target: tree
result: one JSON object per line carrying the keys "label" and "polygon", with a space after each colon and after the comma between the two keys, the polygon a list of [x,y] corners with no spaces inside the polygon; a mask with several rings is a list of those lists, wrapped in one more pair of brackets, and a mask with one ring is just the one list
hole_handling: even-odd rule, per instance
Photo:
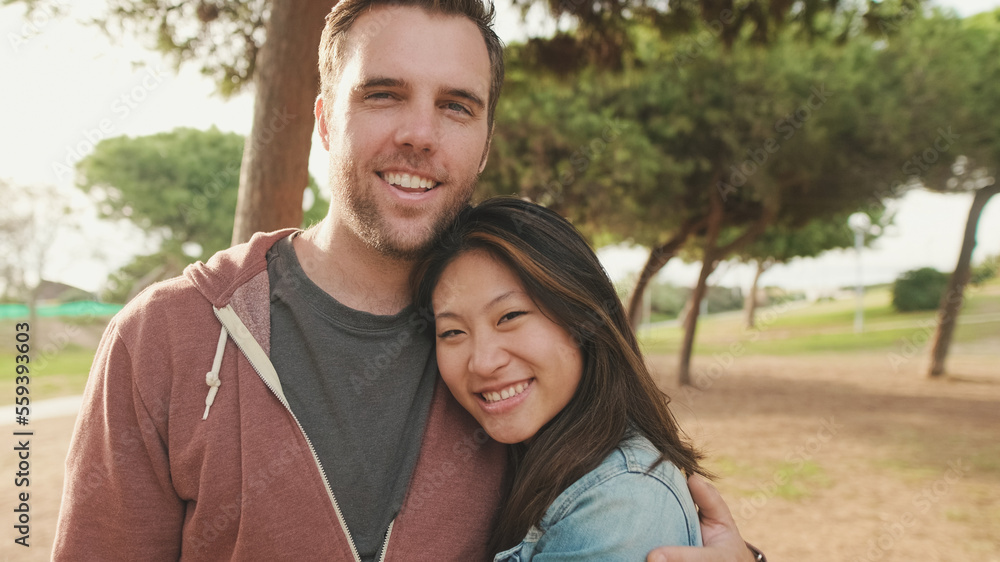
{"label": "tree", "polygon": [[[255,231],[298,225],[302,221],[298,195],[308,180],[307,165],[313,127],[312,107],[318,88],[317,51],[325,17],[337,0],[203,0],[177,3],[169,0],[109,0],[108,16],[97,22],[114,34],[130,33],[151,39],[154,48],[174,58],[177,65],[194,60],[200,61],[203,73],[215,79],[223,96],[256,84],[254,120],[242,167],[233,242],[245,241]],[[782,29],[793,28],[797,35],[807,38],[826,36],[842,41],[860,28],[878,34],[895,28],[896,22],[919,7],[919,0],[863,4],[811,1],[802,4],[783,0],[756,0],[741,2],[707,0],[670,2],[669,9],[642,1],[624,0],[595,3],[547,0],[547,6],[554,17],[568,15],[577,23],[576,31],[530,41],[523,54],[560,73],[578,70],[589,62],[603,68],[625,67],[637,43],[628,31],[632,21],[643,21],[664,37],[684,34],[688,39],[670,54],[680,61],[695,57],[705,42],[720,42],[728,48],[745,35],[755,44],[769,43]],[[514,4],[525,12],[539,0],[520,0]],[[31,10],[42,0],[6,0],[24,2]]]}
{"label": "tree", "polygon": [[[885,62],[870,40],[862,38],[843,46],[819,40],[807,45],[789,35],[776,37],[767,48],[751,46],[726,52],[722,45],[708,45],[697,58],[679,66],[671,61],[679,40],[665,41],[657,32],[634,25],[635,63],[621,71],[587,68],[570,81],[533,66],[531,56],[520,57],[520,46],[511,46],[511,74],[498,115],[493,161],[482,179],[482,195],[515,191],[562,212],[594,241],[630,240],[653,249],[632,293],[628,311],[636,322],[646,284],[679,251],[686,248],[703,261],[703,269],[692,297],[697,304],[707,291],[707,279],[720,261],[747,246],[773,223],[794,230],[817,218],[846,214],[872,202],[881,209],[879,186],[895,179],[908,147],[905,136],[911,116],[880,68]],[[681,374],[685,383],[689,353],[693,345],[698,306],[687,319]]]}
{"label": "tree", "polygon": [[938,14],[927,17],[918,17],[891,41],[888,49],[900,67],[910,71],[898,72],[902,92],[912,100],[920,119],[915,119],[910,131],[914,142],[912,156],[905,161],[902,170],[907,177],[906,187],[922,186],[935,191],[947,193],[972,193],[973,198],[957,263],[940,303],[937,328],[932,346],[930,377],[945,373],[945,363],[968,281],[979,219],[986,204],[1000,189],[995,180],[1000,170],[1000,122],[996,110],[996,101],[1000,96],[1000,9],[962,20]]}
{"label": "tree", "polygon": [[[152,256],[142,256],[111,276],[109,297],[115,300],[127,300],[144,287],[156,281],[177,275],[189,263],[228,247],[231,239],[244,139],[241,135],[221,132],[214,128],[204,131],[179,127],[171,132],[134,138],[120,137],[102,140],[92,153],[78,163],[79,187],[93,197],[103,218],[128,219],[161,240],[160,250]],[[322,205],[314,205],[306,217],[306,221],[317,220],[325,214]],[[309,189],[313,201],[318,195],[318,187],[310,180]],[[300,192],[298,206],[302,209],[303,197]]]}
{"label": "tree", "polygon": [[[202,73],[214,79],[222,96],[228,96],[255,85],[255,102],[253,122],[239,177],[239,198],[232,243],[246,241],[255,232],[299,225],[302,221],[301,193],[309,182],[308,159],[314,125],[313,104],[319,89],[318,46],[326,15],[337,0],[200,0],[196,2],[178,2],[170,0],[108,0],[107,14],[96,22],[113,36],[132,34],[148,40],[150,46],[173,59],[176,66],[195,61],[201,64]],[[25,2],[30,12],[43,5],[42,0],[5,0]]]}
{"label": "tree", "polygon": [[43,282],[50,252],[60,233],[75,228],[77,209],[68,204],[66,198],[52,186],[16,186],[0,179],[0,197],[4,202],[3,211],[0,217],[0,266],[4,280],[3,293],[4,299],[24,302],[29,308],[29,324],[36,326],[38,291]]}
{"label": "tree", "polygon": [[[847,226],[847,217],[842,215],[812,219],[804,225],[794,228],[781,224],[774,224],[739,254],[739,259],[744,262],[754,262],[756,269],[750,292],[746,300],[746,327],[753,328],[755,324],[755,314],[758,303],[759,280],[763,273],[775,264],[786,263],[797,257],[814,257],[830,249],[851,247],[854,242],[853,234]],[[870,242],[878,234],[868,234],[865,242]],[[875,217],[876,222],[883,222],[879,217]]]}
{"label": "tree", "polygon": [[942,295],[939,308],[938,321],[931,356],[932,361],[929,376],[936,377],[945,373],[945,363],[964,297],[964,291],[971,278],[971,266],[972,254],[976,245],[976,233],[982,212],[989,200],[1000,191],[1000,187],[985,167],[973,168],[967,158],[959,157],[954,168],[957,175],[949,181],[949,187],[957,188],[961,185],[974,194],[964,231],[962,244],[955,270],[949,278],[947,286]]}
{"label": "tree", "polygon": [[254,232],[299,225],[302,221],[301,194],[309,182],[308,159],[314,125],[313,104],[319,87],[318,46],[326,15],[337,0],[254,0],[249,2],[226,0],[179,3],[167,0],[113,0],[105,23],[121,32],[128,28],[140,35],[156,37],[156,49],[175,58],[178,64],[191,59],[201,60],[203,72],[216,80],[223,95],[229,95],[254,83],[256,96],[252,129],[243,153],[232,243],[246,242]]}

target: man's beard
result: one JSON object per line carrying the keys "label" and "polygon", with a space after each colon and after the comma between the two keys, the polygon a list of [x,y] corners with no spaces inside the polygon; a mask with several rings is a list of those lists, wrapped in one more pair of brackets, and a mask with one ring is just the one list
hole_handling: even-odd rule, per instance
{"label": "man's beard", "polygon": [[[348,162],[336,167],[331,161],[330,180],[332,188],[340,190],[348,224],[361,241],[384,257],[399,261],[413,261],[419,259],[431,249],[439,233],[452,222],[468,203],[478,178],[478,174],[465,178],[453,178],[457,181],[449,181],[447,177],[436,189],[445,189],[466,195],[449,199],[431,220],[419,225],[419,230],[404,232],[395,232],[392,225],[380,210],[378,198],[371,187],[370,169],[383,169],[387,166],[370,167],[360,174],[358,166]],[[420,166],[410,165],[416,169]]]}

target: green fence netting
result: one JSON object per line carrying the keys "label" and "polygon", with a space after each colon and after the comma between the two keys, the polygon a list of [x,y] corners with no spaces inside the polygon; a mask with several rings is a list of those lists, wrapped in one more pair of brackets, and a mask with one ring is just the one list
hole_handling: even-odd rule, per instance
{"label": "green fence netting", "polygon": [[[101,317],[114,315],[123,308],[123,305],[103,303],[92,301],[76,301],[54,305],[39,305],[37,311],[38,317]],[[29,314],[28,306],[21,304],[0,304],[0,320],[26,318]]]}

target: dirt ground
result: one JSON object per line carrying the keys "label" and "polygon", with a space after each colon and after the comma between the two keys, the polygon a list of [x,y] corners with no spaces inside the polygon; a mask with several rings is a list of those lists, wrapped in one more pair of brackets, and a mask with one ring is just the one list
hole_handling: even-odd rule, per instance
{"label": "dirt ground", "polygon": [[[653,357],[650,362],[670,395],[683,428],[708,456],[707,465],[720,476],[717,484],[730,504],[744,537],[761,547],[772,561],[947,561],[1000,562],[1000,357],[993,353],[955,357],[949,364],[955,374],[942,380],[926,380],[919,360],[896,361],[884,354],[812,357],[703,357],[696,360],[693,371],[700,389],[675,387],[674,357]],[[0,560],[45,560],[49,557],[62,484],[62,468],[74,419],[70,417],[33,421],[31,441],[30,548],[14,545],[13,514],[16,489],[11,476],[16,472],[15,437],[9,435],[7,452],[0,459],[3,478],[0,512],[5,514]]]}
{"label": "dirt ground", "polygon": [[920,360],[904,361],[882,354],[792,358],[756,357],[700,358],[692,371],[703,390],[675,387],[674,357],[652,358],[663,387],[673,396],[673,408],[683,428],[708,457],[707,465],[721,477],[716,483],[732,509],[744,537],[761,547],[772,561],[1000,561],[1000,359],[994,354],[954,358],[948,365],[955,374],[942,380],[928,380]]}

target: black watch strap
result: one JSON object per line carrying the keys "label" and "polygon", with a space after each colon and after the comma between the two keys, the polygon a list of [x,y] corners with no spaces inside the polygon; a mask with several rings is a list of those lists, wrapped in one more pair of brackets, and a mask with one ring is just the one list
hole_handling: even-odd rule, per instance
{"label": "black watch strap", "polygon": [[746,546],[751,552],[754,556],[754,562],[767,562],[766,556],[758,549],[749,543],[745,542]]}

